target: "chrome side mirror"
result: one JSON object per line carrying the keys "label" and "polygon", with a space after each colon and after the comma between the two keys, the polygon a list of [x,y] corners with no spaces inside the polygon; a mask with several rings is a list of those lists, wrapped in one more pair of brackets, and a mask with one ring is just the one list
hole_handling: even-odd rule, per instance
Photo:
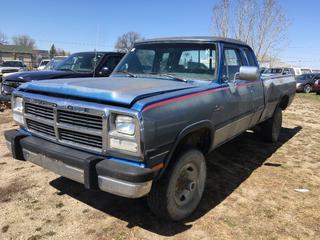
{"label": "chrome side mirror", "polygon": [[239,74],[238,72],[237,77],[240,81],[241,80],[255,81],[259,79],[260,75],[259,69],[258,67],[248,66],[241,66],[240,69]]}

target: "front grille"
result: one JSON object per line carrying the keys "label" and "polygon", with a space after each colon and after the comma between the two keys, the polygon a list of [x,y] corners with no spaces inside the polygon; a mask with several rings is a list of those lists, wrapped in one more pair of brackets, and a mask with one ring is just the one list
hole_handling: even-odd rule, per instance
{"label": "front grille", "polygon": [[3,72],[1,73],[9,73],[18,72],[18,70],[16,69],[6,69],[1,71]]}
{"label": "front grille", "polygon": [[64,129],[61,129],[59,130],[60,140],[65,141],[70,141],[84,146],[88,146],[101,149],[102,147],[102,137],[100,136],[96,136],[89,134],[72,131]]}
{"label": "front grille", "polygon": [[83,112],[78,111],[67,110],[63,107],[60,107],[52,103],[41,103],[25,101],[25,116],[27,127],[33,134],[56,140],[58,142],[65,143],[69,145],[101,153],[103,152],[103,135],[103,125],[104,121],[103,114],[103,110],[99,111],[90,109],[83,109]]}
{"label": "front grille", "polygon": [[61,123],[69,124],[75,126],[100,130],[102,130],[102,117],[100,116],[91,115],[82,113],[67,111],[63,110],[59,110],[58,113],[58,122]]}
{"label": "front grille", "polygon": [[8,81],[4,81],[4,83],[3,84],[7,86],[14,87],[15,88],[21,85],[23,83],[21,82],[16,82]]}
{"label": "front grille", "polygon": [[38,122],[39,121],[34,121],[30,119],[28,119],[26,120],[27,126],[28,128],[33,131],[38,132],[41,134],[52,137],[55,137],[55,134],[54,127],[49,125]]}
{"label": "front grille", "polygon": [[46,106],[29,103],[26,102],[25,105],[25,113],[34,115],[35,116],[43,118],[50,120],[54,120],[54,112],[52,107],[48,107]]}

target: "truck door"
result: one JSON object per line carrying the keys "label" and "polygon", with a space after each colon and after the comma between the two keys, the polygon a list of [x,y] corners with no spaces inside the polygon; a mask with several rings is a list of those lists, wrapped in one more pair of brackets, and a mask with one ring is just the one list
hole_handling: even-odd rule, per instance
{"label": "truck door", "polygon": [[[251,102],[253,109],[254,114],[253,115],[249,127],[251,127],[257,124],[259,120],[264,109],[265,104],[264,101],[264,89],[262,81],[260,77],[256,82],[251,82],[248,86],[252,98]],[[250,48],[244,47],[241,50],[245,63],[246,61],[246,66],[254,66],[254,67],[258,66],[258,64],[254,53]]]}
{"label": "truck door", "polygon": [[249,128],[253,114],[252,96],[251,91],[250,85],[251,81],[241,80],[234,80],[236,76],[240,69],[240,67],[246,65],[246,63],[243,58],[240,47],[235,45],[229,45],[224,44],[222,48],[223,48],[222,75],[222,86],[231,88],[225,91],[224,98],[224,120],[217,127],[215,132],[214,143],[214,147],[224,142]]}

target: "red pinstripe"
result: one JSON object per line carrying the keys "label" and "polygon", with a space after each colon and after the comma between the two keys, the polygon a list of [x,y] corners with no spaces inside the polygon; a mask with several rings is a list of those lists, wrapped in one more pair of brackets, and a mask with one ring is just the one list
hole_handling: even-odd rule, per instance
{"label": "red pinstripe", "polygon": [[[144,108],[143,111],[146,111],[153,108],[168,104],[174,102],[197,96],[205,94],[214,92],[223,91],[229,89],[229,87],[222,87],[224,88],[220,88],[208,90],[202,92],[194,93],[187,95],[182,96],[166,100],[149,105]],[[255,81],[256,82],[252,82],[240,84],[236,85],[239,87],[260,83],[260,80],[259,82]]]}

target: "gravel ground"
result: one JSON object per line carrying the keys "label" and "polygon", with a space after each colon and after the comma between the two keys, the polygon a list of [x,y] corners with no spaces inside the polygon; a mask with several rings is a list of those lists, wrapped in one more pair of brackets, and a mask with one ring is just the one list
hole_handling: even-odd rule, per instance
{"label": "gravel ground", "polygon": [[[320,96],[298,94],[292,106],[284,114],[284,124],[279,143],[275,144],[264,143],[253,132],[248,132],[219,148],[208,156],[208,179],[205,194],[199,208],[193,216],[184,223],[170,223],[159,220],[151,214],[144,199],[130,200],[99,192],[91,192],[84,189],[82,185],[54,174],[27,162],[14,161],[7,150],[2,136],[0,141],[0,239],[160,239],[166,238],[173,239],[320,239],[320,159],[319,155],[320,145]],[[0,114],[0,130],[2,135],[3,131],[15,127],[12,122],[9,109]],[[301,193],[294,189],[309,189],[309,192]]]}

